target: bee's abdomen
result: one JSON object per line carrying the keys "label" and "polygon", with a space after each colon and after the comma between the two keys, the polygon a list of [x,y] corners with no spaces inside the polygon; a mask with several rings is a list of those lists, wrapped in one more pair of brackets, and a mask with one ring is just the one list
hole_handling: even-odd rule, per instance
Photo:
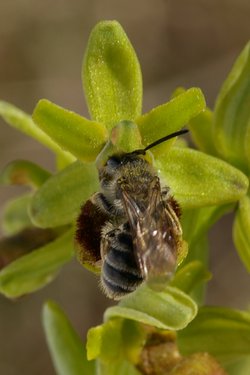
{"label": "bee's abdomen", "polygon": [[121,233],[114,239],[113,244],[111,243],[104,261],[102,269],[102,284],[108,295],[110,297],[114,299],[119,299],[125,295],[134,291],[143,280],[138,266],[135,258],[133,248],[132,239],[130,235],[126,233]]}

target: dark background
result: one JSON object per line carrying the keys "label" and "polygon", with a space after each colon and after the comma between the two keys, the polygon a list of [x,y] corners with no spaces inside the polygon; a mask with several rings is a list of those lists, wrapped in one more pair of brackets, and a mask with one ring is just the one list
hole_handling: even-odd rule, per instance
{"label": "dark background", "polygon": [[[144,80],[144,111],[168,100],[170,94],[176,86],[181,85],[186,87],[199,86],[204,92],[209,105],[213,106],[216,95],[233,62],[248,40],[250,33],[250,4],[248,0],[150,0],[127,1],[103,0],[45,0],[41,1],[29,0],[0,0],[0,99],[8,101],[31,113],[37,101],[44,97],[60,105],[82,114],[88,116],[81,85],[80,73],[83,54],[90,31],[97,21],[104,19],[116,19],[122,24],[137,52],[141,64]],[[33,295],[24,297],[14,302],[9,301],[0,295],[0,375],[51,375],[55,373],[52,367],[41,326],[41,308],[44,300],[53,299],[63,307],[80,335],[84,338],[88,328],[101,322],[104,309],[109,303],[98,289],[98,280],[91,274],[75,262],[65,267],[56,280],[47,287]],[[219,222],[210,234],[211,250],[211,268],[215,276],[210,283],[207,298],[208,303],[244,308],[249,301],[249,278],[243,268],[233,247],[231,236],[232,217],[229,215]],[[8,161],[19,158],[31,160],[50,170],[54,168],[52,154],[37,143],[10,128],[1,120],[0,125],[0,165],[1,169]],[[1,187],[0,192],[1,208],[8,197],[15,196],[21,189]]]}

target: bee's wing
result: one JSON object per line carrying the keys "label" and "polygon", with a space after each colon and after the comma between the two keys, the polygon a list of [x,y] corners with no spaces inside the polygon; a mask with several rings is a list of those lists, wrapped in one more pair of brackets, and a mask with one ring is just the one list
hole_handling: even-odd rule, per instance
{"label": "bee's wing", "polygon": [[143,275],[148,281],[153,280],[165,280],[169,278],[175,270],[177,249],[181,237],[181,233],[179,221],[172,208],[162,200],[159,178],[155,177],[149,189],[146,209],[140,209],[140,204],[126,191],[126,187],[122,189],[122,197],[131,229],[135,251],[139,266]]}

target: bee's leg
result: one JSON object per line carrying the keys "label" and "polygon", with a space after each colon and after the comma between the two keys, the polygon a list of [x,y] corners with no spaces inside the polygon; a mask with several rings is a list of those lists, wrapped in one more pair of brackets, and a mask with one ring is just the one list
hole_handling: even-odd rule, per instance
{"label": "bee's leg", "polygon": [[99,192],[93,195],[92,200],[94,203],[101,211],[110,216],[113,216],[114,214],[114,209],[113,204],[109,202],[109,201],[105,196],[104,194]]}

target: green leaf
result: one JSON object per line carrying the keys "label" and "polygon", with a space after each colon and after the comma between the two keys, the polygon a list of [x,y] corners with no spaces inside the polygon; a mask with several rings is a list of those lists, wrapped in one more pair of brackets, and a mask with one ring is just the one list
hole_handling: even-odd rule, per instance
{"label": "green leaf", "polygon": [[70,261],[73,255],[73,234],[72,230],[70,230],[54,241],[18,259],[5,268],[0,273],[0,292],[10,298],[15,298],[34,291],[41,288],[45,285],[52,281],[62,266],[69,261]]}
{"label": "green leaf", "polygon": [[97,24],[93,30],[90,36],[84,59],[82,73],[83,84],[89,110],[93,120],[103,123],[111,130],[113,126],[123,120],[133,120],[141,114],[142,96],[142,80],[140,66],[133,48],[124,31],[118,22],[114,21],[104,21]]}
{"label": "green leaf", "polygon": [[163,329],[179,330],[184,328],[195,316],[197,312],[197,307],[193,300],[180,290],[172,287],[168,287],[162,292],[156,292],[152,290],[145,285],[143,285],[134,292],[122,299],[118,306],[112,307],[107,309],[104,316],[105,321],[114,317],[118,317],[135,320],[136,321]]}
{"label": "green leaf", "polygon": [[51,150],[60,155],[62,154],[71,162],[75,159],[68,153],[64,152],[54,141],[41,130],[37,126],[33,121],[31,116],[27,114],[13,105],[3,101],[0,101],[0,114],[7,123],[18,130],[27,135],[33,138]]}
{"label": "green leaf", "polygon": [[178,335],[178,342],[180,350],[185,356],[196,352],[207,352],[216,357],[224,365],[250,355],[250,313],[236,310],[218,307],[201,307],[197,316],[186,329],[179,332]]}
{"label": "green leaf", "polygon": [[156,166],[160,173],[160,176],[167,186],[170,186],[176,199],[180,204],[182,208],[195,208],[212,205],[220,205],[239,200],[242,196],[246,194],[249,182],[247,177],[241,172],[227,163],[221,160],[198,151],[187,148],[171,148],[167,154],[161,156],[156,162]]}
{"label": "green leaf", "polygon": [[214,116],[214,137],[217,150],[220,155],[226,160],[248,173],[250,169],[250,111],[250,107],[249,103],[250,99],[250,41],[244,49],[236,61],[232,69],[224,83],[218,96],[215,108]]}
{"label": "green leaf", "polygon": [[37,125],[63,149],[69,152],[79,159],[85,162],[94,161],[96,157],[103,147],[107,140],[108,134],[104,125],[87,119],[75,113],[65,109],[47,100],[44,99],[39,101],[33,113],[33,119]]}
{"label": "green leaf", "polygon": [[48,301],[43,308],[43,325],[45,330],[47,342],[49,347],[55,369],[58,375],[95,375],[95,365],[93,361],[89,362],[86,357],[86,351],[80,338],[73,328],[70,322],[63,311],[59,307],[58,305],[51,301]]}
{"label": "green leaf", "polygon": [[250,271],[250,199],[247,195],[240,200],[238,208],[236,214],[233,229],[233,239],[239,255],[249,273]]}
{"label": "green leaf", "polygon": [[49,177],[50,173],[41,167],[29,161],[21,160],[17,160],[8,164],[3,170],[0,175],[0,183],[3,184],[8,185],[12,184],[17,185],[29,185],[34,188],[41,186]]}
{"label": "green leaf", "polygon": [[[137,123],[142,136],[142,143],[146,146],[165,136],[174,132],[180,129],[194,117],[204,110],[206,105],[204,97],[200,89],[196,88],[192,88],[179,95],[168,102],[153,109],[149,112],[143,115],[136,120]],[[161,155],[162,152],[165,153],[174,141],[174,139],[163,144],[165,145],[155,147],[152,151],[157,155]]]}
{"label": "green leaf", "polygon": [[207,271],[205,267],[201,262],[197,261],[194,261],[187,264],[178,270],[177,271],[173,280],[171,281],[170,285],[179,289],[188,294],[190,294],[195,287],[202,282],[207,281],[211,278],[211,273]]}
{"label": "green leaf", "polygon": [[30,205],[30,214],[33,222],[40,227],[55,227],[73,222],[76,218],[80,210],[81,205],[96,191],[98,191],[99,187],[97,172],[95,165],[88,163],[85,164],[78,161],[70,165],[54,176],[51,177],[35,194]]}
{"label": "green leaf", "polygon": [[32,199],[32,195],[28,194],[19,197],[8,201],[4,208],[3,212],[2,223],[2,228],[5,234],[9,235],[13,235],[17,233],[23,229],[32,226],[31,220],[28,214],[28,207]]}

